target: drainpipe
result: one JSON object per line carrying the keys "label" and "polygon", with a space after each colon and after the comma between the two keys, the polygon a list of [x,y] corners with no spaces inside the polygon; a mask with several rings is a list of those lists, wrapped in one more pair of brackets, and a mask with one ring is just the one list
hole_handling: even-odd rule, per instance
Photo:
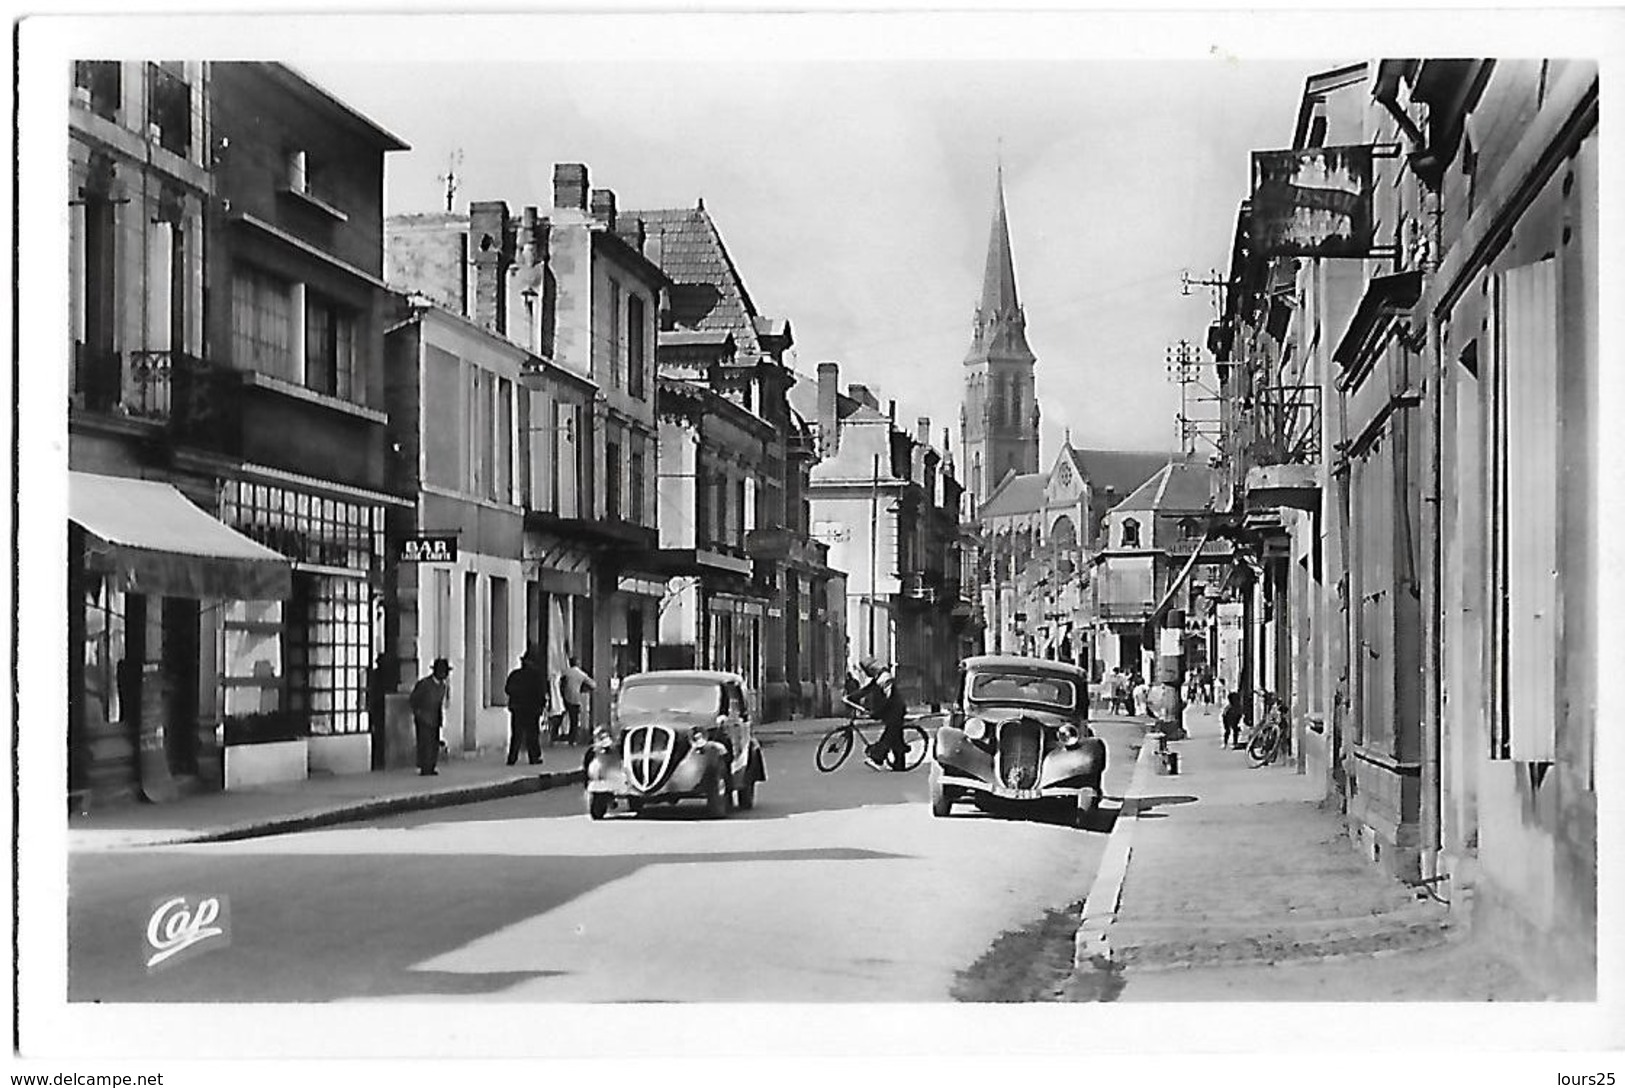
{"label": "drainpipe", "polygon": [[[1430,312],[1426,317],[1426,346],[1423,360],[1425,413],[1429,428],[1427,486],[1422,497],[1423,536],[1429,543],[1427,570],[1422,589],[1424,656],[1423,776],[1421,786],[1419,874],[1425,887],[1432,887],[1437,878],[1442,841],[1443,795],[1441,746],[1443,725],[1442,646],[1443,623],[1438,604],[1442,599],[1442,540],[1441,531],[1443,398],[1441,385],[1445,366],[1439,323]],[[1424,257],[1423,274],[1426,282],[1436,271],[1441,215],[1439,194],[1430,192],[1430,243]],[[1423,298],[1428,296],[1424,281]]]}

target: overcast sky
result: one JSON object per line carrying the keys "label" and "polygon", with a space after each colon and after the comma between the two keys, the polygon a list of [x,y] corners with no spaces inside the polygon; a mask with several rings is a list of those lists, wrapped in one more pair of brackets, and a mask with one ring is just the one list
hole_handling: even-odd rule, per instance
{"label": "overcast sky", "polygon": [[1166,348],[1183,337],[1200,344],[1213,311],[1207,292],[1181,296],[1181,269],[1200,275],[1226,264],[1237,204],[1246,194],[1249,150],[1288,145],[1305,75],[1338,63],[1331,60],[957,60],[780,62],[391,64],[296,60],[300,70],[413,146],[388,160],[386,208],[391,213],[441,209],[448,162],[460,150],[458,211],[470,200],[505,199],[513,207],[549,204],[553,163],[585,161],[594,187],[614,189],[622,208],[689,206],[703,196],[760,311],[791,320],[801,370],[829,358],[841,362],[843,380],[879,385],[911,429],[918,414],[952,429],[956,454],[962,362],[981,285],[1001,147],[1017,281],[1035,354],[1047,462],[1068,426],[1075,446],[1173,449],[1180,395],[1165,373]]}

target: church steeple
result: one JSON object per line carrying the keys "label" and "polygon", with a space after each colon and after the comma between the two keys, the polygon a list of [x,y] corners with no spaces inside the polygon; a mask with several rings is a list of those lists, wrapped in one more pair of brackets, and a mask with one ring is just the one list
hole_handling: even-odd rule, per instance
{"label": "church steeple", "polygon": [[972,345],[964,360],[965,390],[962,412],[962,444],[967,462],[962,466],[973,503],[984,502],[1008,472],[1029,473],[1038,471],[1039,412],[1034,385],[1035,356],[1026,340],[1025,319],[1017,291],[1001,163],[998,167],[994,213],[989,238],[980,303],[976,310]]}
{"label": "church steeple", "polygon": [[973,345],[970,362],[976,357],[978,350],[1031,355],[1025,336],[1025,320],[1018,298],[1006,207],[1001,164],[998,168],[995,209],[989,237],[980,305],[977,310]]}

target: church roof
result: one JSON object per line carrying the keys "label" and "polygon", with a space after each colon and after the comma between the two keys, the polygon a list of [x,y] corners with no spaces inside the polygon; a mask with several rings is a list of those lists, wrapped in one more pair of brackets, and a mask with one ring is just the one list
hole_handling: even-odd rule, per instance
{"label": "church roof", "polygon": [[1177,455],[1162,451],[1078,450],[1068,447],[1076,469],[1089,483],[1097,496],[1103,495],[1107,488],[1112,488],[1117,496],[1128,496],[1168,464]]}
{"label": "church roof", "polygon": [[672,322],[677,328],[694,331],[731,331],[742,358],[749,358],[763,352],[758,335],[758,313],[710,215],[702,204],[693,208],[621,211],[618,218],[623,221],[643,220],[647,237],[658,240],[658,265],[673,282],[668,289]]}
{"label": "church roof", "polygon": [[978,512],[981,518],[1023,514],[1042,510],[1045,505],[1045,490],[1048,479],[1048,472],[1020,474],[1007,474]]}

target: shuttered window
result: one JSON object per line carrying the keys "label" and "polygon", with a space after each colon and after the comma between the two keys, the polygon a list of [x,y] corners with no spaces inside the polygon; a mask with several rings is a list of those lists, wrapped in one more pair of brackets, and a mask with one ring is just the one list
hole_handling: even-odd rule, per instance
{"label": "shuttered window", "polygon": [[1555,261],[1549,259],[1509,270],[1496,278],[1495,452],[1495,565],[1494,608],[1496,701],[1492,757],[1551,762],[1555,757],[1557,625],[1558,507],[1557,325]]}

